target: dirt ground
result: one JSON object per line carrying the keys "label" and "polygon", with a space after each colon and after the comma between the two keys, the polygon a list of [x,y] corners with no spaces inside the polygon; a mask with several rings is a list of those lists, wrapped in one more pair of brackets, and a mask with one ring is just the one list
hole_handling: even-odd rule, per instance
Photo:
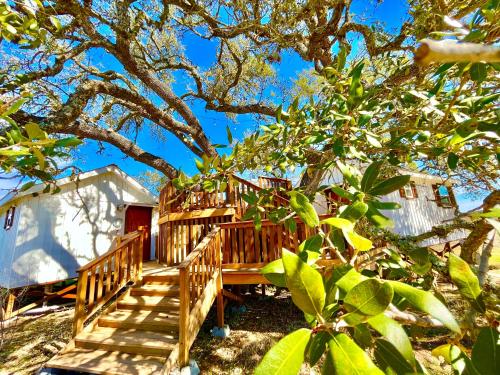
{"label": "dirt ground", "polygon": [[[251,374],[263,356],[273,344],[288,333],[298,328],[306,326],[302,313],[293,305],[288,292],[283,291],[279,297],[273,297],[274,287],[267,287],[266,296],[259,294],[245,296],[245,308],[241,309],[231,303],[226,309],[226,322],[232,331],[227,339],[213,338],[210,331],[215,325],[215,309],[211,310],[191,350],[191,357],[196,360],[203,374]],[[15,374],[26,375],[35,373],[44,363],[61,349],[70,338],[73,313],[72,308],[42,316],[20,317],[11,328],[1,331],[0,340],[4,341],[0,348],[0,375]],[[431,349],[445,342],[445,331],[433,330],[424,336],[424,332],[415,332],[412,339],[417,358],[427,367],[432,374],[443,375],[451,374],[450,368],[443,365],[429,353]],[[454,287],[443,283],[439,288],[450,308],[457,316],[467,309],[466,302],[460,300]],[[319,368],[310,368],[304,364],[300,374],[320,374]],[[492,266],[493,283],[499,280],[495,277],[500,269],[500,262],[495,262]],[[497,247],[494,256],[498,256],[500,251]]]}

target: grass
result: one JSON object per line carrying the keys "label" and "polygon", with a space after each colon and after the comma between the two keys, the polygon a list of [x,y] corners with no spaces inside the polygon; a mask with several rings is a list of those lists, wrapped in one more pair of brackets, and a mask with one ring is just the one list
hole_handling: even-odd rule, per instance
{"label": "grass", "polygon": [[20,317],[16,319],[13,325],[1,331],[2,344],[0,347],[0,375],[12,374],[21,375],[34,374],[46,362],[54,355],[65,346],[70,339],[72,330],[72,321],[74,313],[74,309],[70,308],[63,311],[53,313],[43,316],[32,316]]}

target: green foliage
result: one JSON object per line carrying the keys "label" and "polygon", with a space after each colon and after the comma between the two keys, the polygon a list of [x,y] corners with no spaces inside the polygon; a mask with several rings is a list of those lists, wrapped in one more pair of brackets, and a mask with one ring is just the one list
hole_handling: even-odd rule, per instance
{"label": "green foliage", "polygon": [[291,374],[297,374],[304,360],[307,345],[308,345],[311,335],[311,330],[303,328],[291,333],[279,341],[265,356],[255,371],[254,375]]}
{"label": "green foliage", "polygon": [[296,255],[284,249],[282,258],[286,279],[286,284],[292,295],[293,302],[303,311],[314,316],[320,316],[325,304],[325,292],[322,278],[320,273],[304,262]]}
{"label": "green foliage", "polygon": [[460,292],[465,298],[469,300],[473,308],[482,313],[486,312],[485,304],[483,300],[482,293],[478,278],[473,272],[467,262],[450,252],[449,259],[449,271],[451,279],[458,288]]}
{"label": "green foliage", "polygon": [[[22,75],[20,75],[10,83],[18,89],[16,95],[8,100],[0,99],[0,121],[7,125],[2,124],[0,138],[0,170],[5,173],[13,173],[27,178],[44,182],[47,186],[44,192],[59,192],[53,181],[53,176],[59,172],[56,160],[68,157],[68,149],[77,146],[83,142],[76,137],[57,138],[48,136],[40,125],[33,122],[29,122],[19,125],[13,118],[32,98],[32,94],[22,86]],[[31,5],[23,7],[25,11],[21,13],[13,10],[6,1],[0,0],[0,43],[5,41],[17,44],[23,48],[36,49],[45,41],[47,33],[46,29],[40,27],[37,17],[36,9],[30,6],[42,7],[42,3],[34,0]],[[21,186],[20,190],[25,191],[35,184],[33,180]],[[55,27],[60,28],[60,23],[55,16],[51,16],[50,20]],[[0,84],[7,78],[0,72]]]}

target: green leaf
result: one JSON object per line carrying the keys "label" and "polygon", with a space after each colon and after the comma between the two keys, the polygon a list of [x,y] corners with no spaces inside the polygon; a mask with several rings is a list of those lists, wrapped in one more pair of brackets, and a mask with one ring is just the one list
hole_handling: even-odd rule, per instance
{"label": "green leaf", "polygon": [[323,237],[321,235],[317,234],[315,235],[310,237],[304,241],[299,245],[299,251],[303,251],[320,252],[323,241]]}
{"label": "green leaf", "polygon": [[200,172],[200,173],[204,173],[204,165],[202,161],[196,158],[195,159],[195,164],[197,168]]}
{"label": "green leaf", "polygon": [[331,226],[336,228],[350,231],[354,229],[354,224],[350,221],[344,218],[332,217],[328,218],[321,221],[321,224],[327,224]]}
{"label": "green leaf", "polygon": [[349,231],[343,230],[344,235],[348,243],[357,250],[360,251],[365,251],[370,250],[373,246],[372,241],[360,235],[353,231]]}
{"label": "green leaf", "polygon": [[282,339],[267,352],[263,359],[254,372],[255,375],[289,375],[297,375],[304,360],[306,348],[311,336],[311,330],[304,328],[302,328],[286,336]]}
{"label": "green leaf", "polygon": [[412,373],[415,373],[415,370],[401,354],[394,345],[390,342],[383,339],[377,339],[374,354],[378,364],[384,369],[386,373],[389,373],[387,369],[390,368],[398,375],[404,375]]}
{"label": "green leaf", "polygon": [[50,20],[51,22],[58,31],[62,29],[62,27],[61,23],[58,18],[54,16],[50,16]]}
{"label": "green leaf", "polygon": [[368,192],[371,188],[377,179],[379,175],[381,167],[384,163],[382,161],[378,161],[370,164],[366,169],[363,175],[361,182],[361,191],[366,192]]}
{"label": "green leaf", "polygon": [[454,153],[450,152],[448,155],[447,160],[448,167],[452,170],[455,170],[457,167],[459,159],[458,155],[457,155]]}
{"label": "green leaf", "polygon": [[326,332],[320,332],[314,336],[311,341],[309,348],[309,362],[310,366],[314,366],[319,360],[325,351],[327,343],[331,336]]}
{"label": "green leaf", "polygon": [[415,364],[415,359],[410,341],[403,327],[398,323],[383,314],[380,314],[368,319],[367,322],[370,326],[389,341],[401,354],[410,364]]}
{"label": "green leaf", "polygon": [[481,288],[477,277],[466,262],[461,258],[450,252],[449,257],[449,273],[453,282],[458,288],[460,293],[469,300],[474,309],[481,313],[485,313],[486,309],[483,299]]}
{"label": "green leaf", "polygon": [[365,215],[368,210],[368,205],[362,201],[359,201],[359,200],[352,203],[345,208],[340,215],[341,218],[347,219],[351,221],[351,222],[355,222],[357,221]]}
{"label": "green leaf", "polygon": [[319,219],[317,214],[313,206],[305,195],[297,191],[291,191],[287,193],[290,197],[290,205],[292,208],[299,216],[304,222],[304,223],[310,227],[315,227],[319,225]]}
{"label": "green leaf", "polygon": [[362,315],[369,316],[377,315],[385,311],[392,300],[393,296],[393,291],[390,284],[382,282],[376,279],[368,279],[356,285],[349,291],[344,299],[344,304],[347,311]]}
{"label": "green leaf", "polygon": [[31,140],[36,139],[40,139],[40,140],[48,138],[45,132],[41,130],[38,124],[31,122],[30,122],[25,125],[26,132],[27,130],[28,135]]}
{"label": "green leaf", "polygon": [[334,375],[385,375],[378,367],[377,368],[366,352],[360,348],[357,344],[344,333],[336,333],[328,342],[327,356],[329,356],[334,369]]}
{"label": "green leaf", "polygon": [[394,292],[403,297],[412,305],[416,308],[431,315],[445,325],[446,327],[455,332],[460,333],[460,328],[455,319],[443,303],[439,301],[436,297],[429,292],[424,291],[404,283],[396,281],[386,281],[390,283],[394,290]]}
{"label": "green leaf", "polygon": [[471,355],[472,362],[480,374],[485,375],[498,375],[500,372],[500,349],[499,332],[494,328],[486,327],[481,329],[472,350],[472,357]]}
{"label": "green leaf", "polygon": [[271,282],[275,285],[279,287],[286,287],[285,272],[282,259],[278,259],[269,263],[261,269],[261,273]]}
{"label": "green leaf", "polygon": [[382,145],[379,140],[375,137],[367,133],[365,134],[368,142],[369,143],[373,146],[377,148],[381,148],[382,146]]}
{"label": "green leaf", "polygon": [[22,187],[20,189],[21,192],[23,192],[29,189],[35,185],[36,183],[34,181],[30,181],[22,185]]}
{"label": "green leaf", "polygon": [[17,112],[21,107],[24,104],[30,99],[26,98],[22,98],[18,100],[17,100],[6,110],[1,113],[0,117],[6,117],[11,115],[12,114]]}
{"label": "green leaf", "polygon": [[317,316],[321,315],[325,302],[325,290],[321,274],[306,263],[301,260],[297,255],[283,248],[283,253],[282,257],[286,278],[286,283],[291,293],[293,302],[304,312]]}
{"label": "green leaf", "polygon": [[390,228],[394,227],[394,221],[391,219],[382,214],[379,210],[372,205],[373,202],[369,202],[368,206],[369,206],[366,216],[374,225],[380,228]]}
{"label": "green leaf", "polygon": [[226,130],[228,142],[230,144],[234,143],[233,142],[233,137],[229,126],[226,126]]}
{"label": "green leaf", "polygon": [[397,190],[407,184],[410,180],[410,175],[403,175],[399,176],[392,177],[375,185],[368,193],[374,196],[382,195],[386,195],[392,192]]}
{"label": "green leaf", "polygon": [[474,63],[470,68],[469,72],[472,80],[479,83],[483,82],[487,77],[487,71],[486,64],[482,63]]}
{"label": "green leaf", "polygon": [[333,272],[332,276],[335,281],[335,285],[339,287],[343,292],[348,293],[354,286],[367,279],[366,277],[356,271],[352,266],[348,265],[341,265],[343,266],[336,267]]}
{"label": "green leaf", "polygon": [[370,200],[369,205],[370,205],[377,209],[382,210],[393,210],[401,208],[401,206],[399,203],[393,202],[372,201],[371,201]]}
{"label": "green leaf", "polygon": [[353,168],[344,164],[339,161],[337,161],[337,165],[342,174],[345,179],[349,184],[357,189],[361,188],[360,187],[360,184],[358,178],[359,177],[355,174],[356,170]]}
{"label": "green leaf", "polygon": [[72,147],[77,146],[83,143],[83,141],[76,137],[70,137],[62,139],[56,141],[54,145],[54,147]]}

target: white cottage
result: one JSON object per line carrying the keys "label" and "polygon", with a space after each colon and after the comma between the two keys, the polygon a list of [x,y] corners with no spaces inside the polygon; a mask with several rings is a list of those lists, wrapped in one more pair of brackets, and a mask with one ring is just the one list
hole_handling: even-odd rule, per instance
{"label": "white cottage", "polygon": [[[429,231],[435,226],[445,224],[456,216],[458,208],[453,191],[452,182],[446,181],[437,176],[405,170],[400,170],[400,174],[411,175],[409,184],[399,190],[382,197],[382,201],[399,203],[402,208],[395,210],[384,210],[383,213],[394,221],[394,232],[403,236],[415,236]],[[467,236],[467,232],[463,230],[455,230],[445,238],[433,237],[422,242],[421,246],[430,246],[463,239]],[[321,183],[325,185],[342,183],[342,174],[336,170],[328,174]],[[315,205],[319,213],[325,213],[329,210],[325,196],[317,195]]]}
{"label": "white cottage", "polygon": [[138,226],[147,226],[149,232],[144,259],[148,260],[154,257],[155,233],[151,234],[152,223],[155,219],[156,213],[157,198],[139,183],[114,165],[79,174],[76,179],[64,178],[57,181],[61,191],[55,195],[43,193],[44,185],[36,185],[24,192],[9,196],[0,202],[0,206],[7,210],[0,222],[0,287],[13,288],[37,284],[46,284],[74,277],[78,268],[110,249],[115,236],[136,230]]}

